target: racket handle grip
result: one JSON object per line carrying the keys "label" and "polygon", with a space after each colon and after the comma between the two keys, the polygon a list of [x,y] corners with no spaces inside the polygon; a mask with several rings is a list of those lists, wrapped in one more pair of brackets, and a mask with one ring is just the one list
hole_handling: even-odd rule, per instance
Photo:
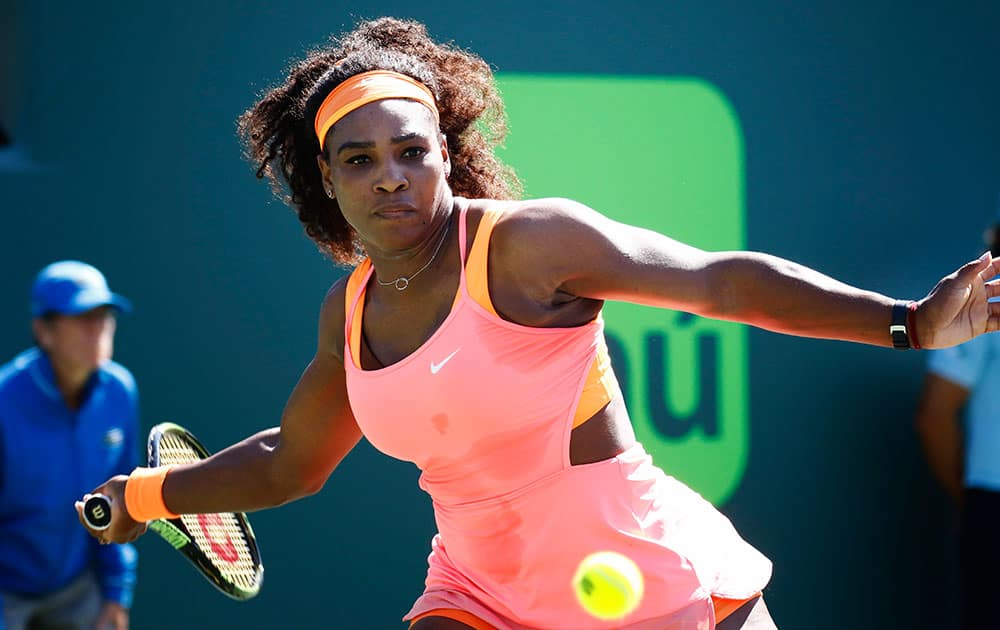
{"label": "racket handle grip", "polygon": [[111,523],[111,502],[109,498],[101,494],[94,494],[85,501],[82,512],[85,522],[92,530],[102,531],[108,528]]}

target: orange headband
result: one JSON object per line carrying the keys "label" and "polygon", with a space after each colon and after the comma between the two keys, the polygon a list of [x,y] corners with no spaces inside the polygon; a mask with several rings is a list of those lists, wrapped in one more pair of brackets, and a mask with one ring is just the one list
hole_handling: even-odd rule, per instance
{"label": "orange headband", "polygon": [[414,100],[428,107],[434,114],[435,120],[439,122],[439,113],[432,93],[426,86],[408,76],[390,71],[377,70],[362,73],[352,76],[333,89],[320,106],[315,119],[314,128],[322,150],[325,144],[325,136],[333,125],[349,113],[369,103],[379,100],[394,98],[400,98]]}

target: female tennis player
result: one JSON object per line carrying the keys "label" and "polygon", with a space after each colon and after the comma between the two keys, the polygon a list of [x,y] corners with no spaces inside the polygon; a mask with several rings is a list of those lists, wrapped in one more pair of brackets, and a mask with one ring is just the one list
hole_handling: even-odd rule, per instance
{"label": "female tennis player", "polygon": [[[486,63],[468,52],[432,41],[419,23],[382,19],[362,24],[330,47],[310,54],[239,120],[250,158],[297,213],[308,235],[338,263],[357,266],[329,290],[320,312],[318,349],[287,402],[279,427],[261,432],[195,465],[148,469],[113,478],[96,490],[112,497],[115,507],[111,528],[94,534],[119,543],[136,538],[148,520],[180,513],[248,511],[271,507],[317,492],[363,434],[381,451],[421,467],[420,485],[432,498],[439,532],[432,541],[425,589],[405,616],[414,630],[564,628],[775,628],[760,595],[771,574],[770,561],[739,537],[729,521],[700,496],[656,467],[635,438],[605,347],[601,311],[604,300],[622,300],[741,322],[787,334],[899,347],[941,347],[956,344],[1000,326],[997,283],[989,281],[1000,267],[987,253],[942,279],[926,297],[909,303],[849,286],[797,264],[756,252],[706,252],[653,232],[622,224],[569,199],[518,200],[518,181],[491,151],[504,132],[503,106]],[[645,595],[635,613],[615,624],[587,616],[568,585],[580,560],[595,550],[618,551],[636,562],[645,576]]]}

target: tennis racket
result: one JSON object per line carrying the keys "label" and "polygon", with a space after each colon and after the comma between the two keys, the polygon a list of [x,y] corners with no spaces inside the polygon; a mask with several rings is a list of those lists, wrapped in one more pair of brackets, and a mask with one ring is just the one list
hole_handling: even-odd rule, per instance
{"label": "tennis racket", "polygon": [[[175,519],[160,519],[149,522],[148,527],[181,553],[219,590],[231,598],[245,600],[253,598],[259,591],[264,573],[255,537],[245,513],[183,514]],[[208,457],[209,453],[195,437],[181,426],[171,423],[161,423],[151,429],[148,441],[148,463],[150,467],[191,463]],[[83,508],[84,519],[93,530],[107,529],[111,521],[111,503],[107,497],[96,493],[86,501]]]}

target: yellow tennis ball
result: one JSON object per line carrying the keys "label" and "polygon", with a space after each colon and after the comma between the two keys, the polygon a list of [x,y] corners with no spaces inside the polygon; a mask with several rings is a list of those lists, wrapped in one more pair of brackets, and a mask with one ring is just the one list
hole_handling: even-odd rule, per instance
{"label": "yellow tennis ball", "polygon": [[643,596],[643,577],[638,567],[632,560],[621,554],[609,551],[601,551],[589,555],[582,561],[573,578],[573,589],[582,607],[590,614],[602,620],[612,620],[622,618],[636,609]]}

